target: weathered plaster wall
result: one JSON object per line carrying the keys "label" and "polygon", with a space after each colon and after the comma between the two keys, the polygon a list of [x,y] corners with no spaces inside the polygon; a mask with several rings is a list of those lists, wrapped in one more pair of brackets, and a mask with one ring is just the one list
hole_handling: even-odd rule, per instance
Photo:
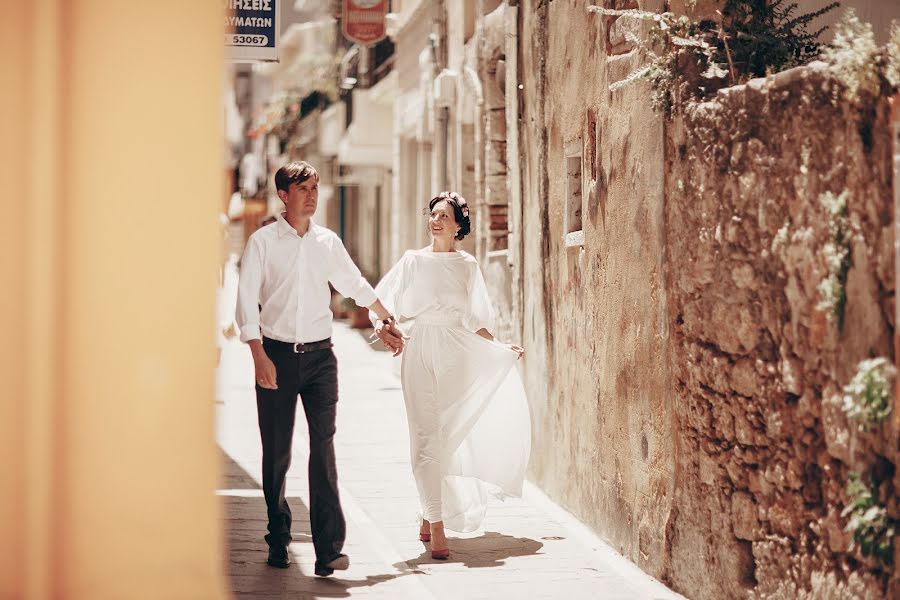
{"label": "weathered plaster wall", "polygon": [[[649,110],[649,90],[639,85],[608,93],[608,83],[624,78],[636,65],[621,21],[601,23],[586,11],[586,1],[521,2],[523,244],[522,255],[525,368],[535,428],[530,478],[640,566],[692,598],[875,598],[900,596],[896,575],[852,550],[843,517],[848,471],[876,471],[883,479],[890,514],[897,519],[897,433],[893,428],[861,435],[840,409],[842,391],[862,358],[892,355],[894,293],[889,141],[886,102],[862,112],[837,99],[835,86],[819,67],[796,70],[727,90],[666,124]],[[826,269],[822,249],[829,235],[820,193],[846,191],[855,232],[843,330],[815,308]],[[564,243],[565,152],[582,141],[584,247],[567,248]],[[771,247],[778,231],[787,232],[787,244]],[[639,8],[660,9],[659,3],[645,2]]]}
{"label": "weathered plaster wall", "polygon": [[[841,411],[841,388],[853,376],[858,361],[875,356],[892,356],[894,282],[890,155],[886,100],[873,111],[860,111],[834,99],[834,86],[822,70],[802,68],[720,92],[714,100],[691,108],[667,129],[666,254],[678,447],[676,491],[669,535],[672,586],[692,598],[898,598],[897,582],[888,590],[889,573],[848,550],[850,538],[841,519],[848,471],[873,468],[888,478],[888,497],[897,462],[897,431],[858,435]],[[822,249],[829,235],[820,193],[850,191],[849,214],[855,229],[843,331],[814,308],[820,299],[817,288],[826,271]],[[772,242],[787,223],[787,243]]]}
{"label": "weathered plaster wall", "polygon": [[[525,7],[523,72],[538,76],[525,79],[525,117],[523,145],[529,154],[525,179],[525,316],[526,372],[530,378],[546,376],[546,395],[531,394],[535,429],[531,477],[547,492],[589,524],[620,551],[653,575],[665,575],[665,530],[672,498],[674,455],[671,406],[673,402],[666,351],[667,317],[664,271],[663,184],[663,124],[645,101],[647,89],[639,86],[609,94],[607,83],[623,77],[636,66],[637,55],[624,44],[623,23],[604,25],[603,17],[587,12],[588,2],[567,0]],[[564,213],[566,205],[566,148],[582,148],[584,247],[565,247]],[[642,9],[658,10],[662,2],[641,2]],[[612,43],[618,53],[608,59],[606,49]],[[539,76],[541,60],[545,61],[545,80]]]}
{"label": "weathered plaster wall", "polygon": [[521,94],[522,116],[521,138],[522,188],[522,231],[523,241],[521,258],[523,313],[522,332],[525,351],[523,375],[528,393],[533,425],[533,440],[530,478],[542,486],[540,474],[548,468],[540,458],[542,427],[551,418],[554,402],[549,398],[548,381],[550,375],[547,340],[551,306],[544,279],[544,264],[549,240],[548,221],[546,162],[546,135],[543,98],[546,90],[546,65],[548,4],[546,0],[522,0],[518,9],[521,26],[521,37],[518,50],[522,90]]}

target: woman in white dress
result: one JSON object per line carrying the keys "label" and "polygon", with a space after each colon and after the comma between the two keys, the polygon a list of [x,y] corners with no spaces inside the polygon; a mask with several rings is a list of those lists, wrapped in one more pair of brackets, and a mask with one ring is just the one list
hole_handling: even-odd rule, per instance
{"label": "woman in white dress", "polygon": [[400,322],[412,322],[402,357],[401,378],[409,425],[411,461],[422,507],[421,541],[431,542],[432,558],[445,559],[450,555],[445,529],[467,533],[480,527],[489,495],[520,497],[530,450],[530,418],[524,390],[515,362],[523,353],[522,347],[498,342],[493,336],[494,314],[483,277],[474,257],[454,247],[470,230],[469,209],[463,197],[446,191],[429,202],[429,228],[433,242],[426,248],[406,252],[376,287],[377,296]]}

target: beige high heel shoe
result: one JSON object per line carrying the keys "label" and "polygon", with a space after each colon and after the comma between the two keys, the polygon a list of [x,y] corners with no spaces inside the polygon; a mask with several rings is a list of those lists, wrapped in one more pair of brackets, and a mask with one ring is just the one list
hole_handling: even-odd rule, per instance
{"label": "beige high heel shoe", "polygon": [[[441,560],[445,560],[449,557],[450,551],[448,547],[444,549],[438,550],[432,549],[431,555],[433,559]],[[443,532],[443,524],[441,521],[440,526],[441,532]],[[428,536],[431,538],[431,535]]]}

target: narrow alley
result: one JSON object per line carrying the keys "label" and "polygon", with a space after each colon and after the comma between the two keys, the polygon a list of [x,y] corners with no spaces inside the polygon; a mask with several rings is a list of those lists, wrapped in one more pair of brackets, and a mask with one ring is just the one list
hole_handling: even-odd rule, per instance
{"label": "narrow alley", "polygon": [[[0,600],[535,599],[900,600],[900,0],[258,0],[125,2],[25,0],[4,4],[0,41],[6,45],[0,129],[5,216],[0,225],[0,314],[6,317],[0,363]],[[414,335],[400,359],[390,355],[404,344],[395,326]],[[483,483],[507,494],[488,503]]]}
{"label": "narrow alley", "polygon": [[[452,552],[449,561],[432,561],[426,546],[417,540],[417,495],[409,464],[406,416],[398,376],[399,360],[367,343],[366,330],[356,330],[336,321],[334,340],[340,371],[340,396],[336,445],[342,502],[349,532],[345,552],[350,556],[351,568],[324,580],[313,575],[314,560],[306,503],[308,499],[306,468],[308,445],[302,413],[298,415],[287,494],[294,516],[291,568],[283,571],[266,565],[266,510],[259,478],[261,456],[253,383],[253,364],[247,347],[235,338],[224,340],[218,373],[217,438],[225,464],[223,481],[217,493],[224,505],[225,530],[224,561],[231,588],[236,598],[381,598],[394,600],[543,598],[592,599],[660,599],[681,598],[614,551],[530,484],[523,499],[492,502],[484,528],[470,535],[451,535]],[[228,315],[228,289],[234,289],[236,275],[233,266],[226,276],[221,315]]]}

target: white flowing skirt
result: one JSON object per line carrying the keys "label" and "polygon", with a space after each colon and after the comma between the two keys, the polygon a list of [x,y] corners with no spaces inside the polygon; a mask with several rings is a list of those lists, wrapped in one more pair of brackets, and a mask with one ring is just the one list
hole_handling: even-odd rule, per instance
{"label": "white flowing skirt", "polygon": [[528,406],[521,378],[516,367],[517,354],[504,345],[489,340],[463,328],[458,320],[437,315],[417,317],[402,356],[401,378],[409,425],[411,462],[422,506],[422,515],[429,521],[443,521],[446,528],[458,532],[477,530],[483,520],[490,495],[520,497],[530,452],[531,430]]}

